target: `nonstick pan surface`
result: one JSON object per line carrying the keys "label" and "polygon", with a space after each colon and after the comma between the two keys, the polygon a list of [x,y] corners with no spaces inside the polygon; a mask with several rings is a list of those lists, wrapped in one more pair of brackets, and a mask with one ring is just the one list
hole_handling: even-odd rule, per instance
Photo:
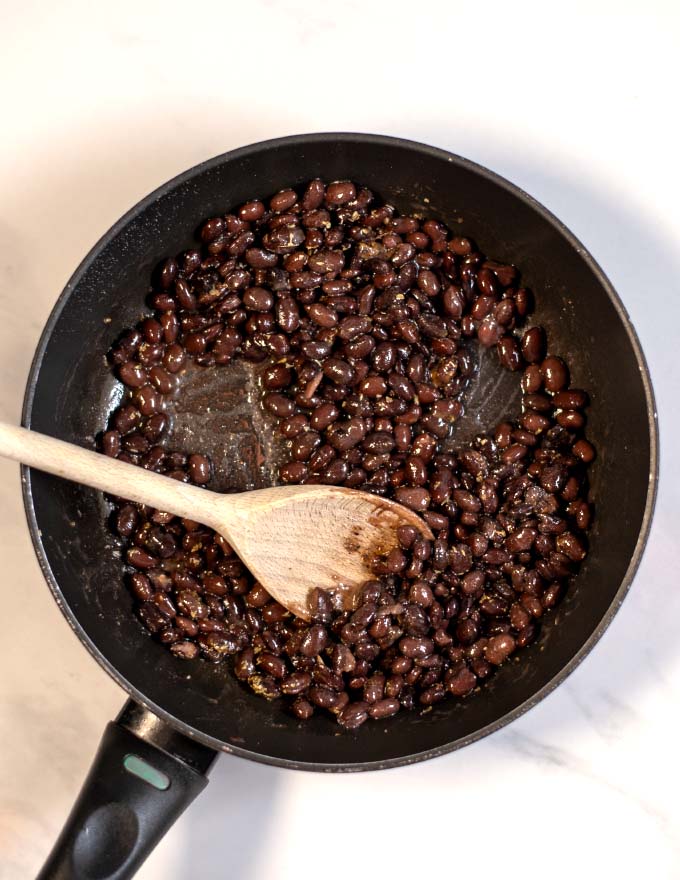
{"label": "nonstick pan surface", "polygon": [[[489,257],[516,264],[537,299],[533,319],[547,328],[553,352],[564,355],[571,368],[573,384],[591,393],[588,435],[599,453],[590,473],[596,512],[587,559],[558,611],[544,622],[538,641],[500,669],[482,689],[462,701],[447,700],[425,713],[402,713],[387,722],[367,724],[354,733],[340,733],[334,721],[318,716],[304,724],[242,688],[223,666],[178,660],[147,634],[133,613],[132,600],[123,582],[121,555],[107,527],[107,506],[99,493],[25,468],[24,495],[32,538],[48,584],[72,628],[100,664],[136,700],[180,732],[208,746],[267,763],[317,770],[375,769],[425,759],[462,746],[502,726],[538,702],[574,669],[603,633],[621,603],[640,560],[651,518],[657,474],[657,439],[652,389],[642,353],[622,303],[591,256],[558,220],[526,194],[489,171],[447,152],[412,142],[369,135],[323,134],[292,137],[258,144],[217,157],[177,177],[140,202],[99,241],[69,281],[46,326],[30,373],[23,422],[31,428],[89,447],[121,395],[104,357],[117,335],[142,317],[151,272],[160,259],[190,246],[200,220],[254,198],[315,178],[353,178],[402,211],[420,211],[475,239]],[[211,451],[221,475],[221,488],[247,488],[268,483],[273,469],[258,463],[257,447],[271,452],[268,423],[259,416],[253,379],[243,365],[223,371],[192,371],[177,409],[174,441]],[[482,358],[454,444],[519,412],[519,378],[502,372],[491,356]]]}

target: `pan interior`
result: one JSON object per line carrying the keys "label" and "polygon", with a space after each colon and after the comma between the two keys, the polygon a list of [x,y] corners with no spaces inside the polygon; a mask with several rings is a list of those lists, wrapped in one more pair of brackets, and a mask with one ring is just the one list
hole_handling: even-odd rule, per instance
{"label": "pan interior", "polygon": [[[600,453],[590,475],[596,514],[589,556],[557,613],[544,624],[539,641],[501,669],[484,688],[464,701],[446,701],[423,713],[403,713],[388,722],[367,724],[354,734],[340,733],[334,721],[319,716],[303,724],[244,689],[220,665],[181,662],[150,638],[134,616],[131,598],[122,581],[120,552],[106,525],[108,510],[100,494],[35,471],[29,475],[28,490],[35,516],[33,528],[53,590],[73,625],[86,635],[91,649],[131,692],[199,738],[257,759],[339,769],[398,762],[461,745],[536,697],[580,651],[619,600],[645,518],[653,453],[644,374],[621,310],[592,261],[545,212],[513,188],[475,166],[428,147],[390,139],[332,135],[285,139],[227,154],[187,173],[141,203],[98,244],[77,272],[54,313],[34,368],[25,420],[32,428],[89,447],[122,393],[109,371],[104,355],[117,335],[147,313],[144,302],[152,269],[161,258],[192,246],[194,229],[206,217],[315,177],[357,180],[403,212],[421,211],[472,237],[490,257],[519,265],[524,283],[535,292],[537,307],[532,319],[546,327],[553,351],[568,360],[574,385],[590,391],[589,436]],[[242,363],[225,369],[193,370],[185,379],[183,396],[175,402],[173,447],[208,450],[221,474],[219,489],[244,489],[272,484],[277,457],[270,424],[257,405],[256,370]],[[453,440],[460,442],[519,411],[519,379],[500,370],[491,355],[479,355],[479,373],[467,397],[467,412]]]}

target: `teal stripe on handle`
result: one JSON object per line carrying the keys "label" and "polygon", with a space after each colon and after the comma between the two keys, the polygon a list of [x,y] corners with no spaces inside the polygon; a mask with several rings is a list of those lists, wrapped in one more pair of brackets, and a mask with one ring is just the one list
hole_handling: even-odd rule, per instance
{"label": "teal stripe on handle", "polygon": [[158,770],[136,755],[132,754],[127,754],[122,762],[126,770],[161,791],[167,790],[170,785],[170,780],[168,776],[162,772]]}

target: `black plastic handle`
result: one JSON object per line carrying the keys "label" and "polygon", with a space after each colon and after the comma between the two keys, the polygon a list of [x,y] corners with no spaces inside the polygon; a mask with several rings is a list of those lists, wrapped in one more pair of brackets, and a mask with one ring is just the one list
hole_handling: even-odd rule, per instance
{"label": "black plastic handle", "polygon": [[165,833],[208,782],[207,774],[218,753],[186,737],[130,699],[116,721],[108,724],[92,766],[64,828],[37,880],[123,880],[132,877]]}

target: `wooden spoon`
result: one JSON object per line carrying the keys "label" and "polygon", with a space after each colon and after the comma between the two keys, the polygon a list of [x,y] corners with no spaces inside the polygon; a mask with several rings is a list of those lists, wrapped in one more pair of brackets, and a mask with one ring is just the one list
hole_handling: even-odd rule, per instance
{"label": "wooden spoon", "polygon": [[0,423],[0,455],[64,478],[207,525],[222,535],[257,579],[275,599],[293,613],[307,620],[309,615],[307,601],[309,591],[316,587],[340,592],[344,608],[355,608],[359,587],[373,576],[368,564],[375,555],[385,553],[397,546],[396,529],[403,525],[415,526],[423,536],[432,539],[431,531],[418,515],[394,502],[358,490],[322,485],[276,487],[235,494],[220,494],[199,488],[23,428]]}

